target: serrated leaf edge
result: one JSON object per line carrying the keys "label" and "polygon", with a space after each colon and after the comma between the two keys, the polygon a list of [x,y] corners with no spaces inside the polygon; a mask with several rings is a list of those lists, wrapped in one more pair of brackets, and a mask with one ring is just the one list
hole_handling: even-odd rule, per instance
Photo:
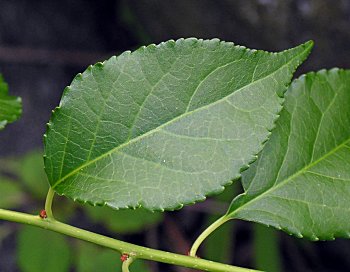
{"label": "serrated leaf edge", "polygon": [[[278,52],[268,52],[263,50],[249,49],[244,46],[236,45],[232,42],[221,41],[216,38],[208,40],[193,38],[181,38],[177,40],[168,40],[157,45],[153,44],[146,46],[142,46],[138,49],[134,51],[126,51],[118,56],[114,56],[103,62],[99,62],[94,65],[90,65],[83,73],[90,71],[95,67],[103,68],[106,61],[117,58],[126,54],[131,55],[137,52],[150,48],[159,48],[170,44],[175,45],[180,42],[185,41],[216,43],[230,45],[238,49],[242,49],[246,52],[250,53],[263,52],[270,55],[278,55],[293,50],[295,47]],[[221,185],[221,188],[215,191],[202,196],[197,196],[197,198],[192,201],[184,203],[171,207],[151,209],[144,207],[146,209],[152,211],[160,211],[164,212],[166,210],[171,211],[180,209],[185,205],[191,205],[201,201],[204,201],[208,196],[221,193],[225,188],[240,178],[243,171],[249,168],[252,163],[257,160],[259,154],[270,137],[271,133],[275,126],[275,124],[279,117],[279,112],[282,110],[283,100],[281,100],[279,111],[275,113],[275,118],[273,121],[273,126],[270,128],[265,128],[268,133],[267,138],[261,144],[259,151],[255,154],[252,155],[252,159],[245,165],[241,167],[237,176]],[[118,149],[137,140],[141,139],[149,134],[173,121],[195,111],[202,109],[204,107],[201,107],[192,111],[186,112],[176,117],[156,128],[149,131],[114,148],[109,151],[82,165],[60,179],[56,183],[52,188],[54,189],[56,185],[73,175],[85,167]],[[279,97],[283,98],[292,79],[292,76],[298,67],[309,55],[313,46],[313,42],[311,40],[298,46],[304,47],[304,51],[291,59],[269,75],[269,76],[287,65],[302,54],[304,55],[292,70],[289,82]],[[49,130],[57,112],[59,112],[61,108],[64,104],[64,100],[69,91],[71,91],[71,84],[64,89],[59,106],[55,108],[52,112],[51,118],[47,124],[47,132],[43,135],[44,149],[46,148],[46,141]],[[98,202],[94,202],[78,198],[73,198],[65,194],[54,191],[62,196],[66,196],[76,202],[84,204],[88,203],[93,206],[107,206],[113,209],[118,210],[123,208],[114,207],[110,205],[106,201]],[[134,209],[143,207],[139,201],[135,206],[130,206],[126,205],[123,209]],[[72,82],[76,80],[82,80],[82,73],[78,73],[74,78]],[[45,167],[47,158],[45,150],[44,151],[44,168],[46,173],[48,174]],[[211,105],[215,104],[226,98],[226,96],[210,104]],[[235,91],[235,93],[247,87],[249,84]],[[255,83],[266,78],[264,77],[253,82]]]}

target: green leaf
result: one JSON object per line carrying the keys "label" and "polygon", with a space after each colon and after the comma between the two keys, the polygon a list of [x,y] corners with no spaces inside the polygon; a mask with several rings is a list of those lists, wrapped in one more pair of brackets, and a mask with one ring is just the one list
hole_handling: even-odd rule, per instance
{"label": "green leaf", "polygon": [[282,271],[281,256],[279,248],[279,232],[272,228],[267,227],[259,224],[254,224],[254,242],[255,264],[255,268],[262,271],[277,272]]}
{"label": "green leaf", "polygon": [[[77,250],[76,263],[76,272],[94,272],[98,271],[109,272],[116,272],[121,270],[122,263],[120,259],[120,254],[116,252],[109,249],[99,247],[92,244],[80,242],[79,241]],[[139,260],[135,260],[129,269],[132,271],[137,271],[148,272],[150,271],[146,266],[143,261]]]}
{"label": "green leaf", "polygon": [[18,166],[18,170],[17,174],[19,175],[21,179],[30,191],[32,196],[37,197],[35,198],[41,199],[45,198],[49,187],[48,181],[44,169],[44,164],[42,156],[42,151],[31,151],[21,158],[17,159],[19,161]]}
{"label": "green leaf", "polygon": [[20,205],[22,200],[23,200],[24,195],[22,192],[21,188],[16,181],[10,179],[5,177],[0,176],[0,208],[6,209],[15,207]]}
{"label": "green leaf", "polygon": [[157,224],[162,220],[163,216],[160,212],[151,212],[140,208],[135,210],[121,210],[115,211],[105,207],[96,207],[86,206],[84,210],[85,210],[94,223],[99,223],[104,225],[110,229],[110,230],[120,234],[126,234],[136,233],[148,228],[153,225]]}
{"label": "green leaf", "polygon": [[270,139],[256,162],[241,176],[246,193],[234,199],[226,216],[230,218],[238,218],[270,225],[300,237],[304,236],[312,240],[325,239],[333,239],[337,237],[350,237],[350,171],[350,71],[334,69],[329,71],[323,70],[317,73],[310,73],[294,81],[286,96],[285,106]]}
{"label": "green leaf", "polygon": [[70,256],[71,252],[69,245],[62,235],[53,232],[45,231],[45,230],[29,226],[25,226],[19,231],[18,244],[18,248],[17,252],[18,256],[18,264],[22,272],[36,272],[40,271],[61,272],[69,271],[71,260]]}
{"label": "green leaf", "polygon": [[6,83],[4,82],[3,78],[0,73],[0,130],[4,128],[7,123],[11,123],[17,120],[20,116],[22,112],[22,109],[21,98],[13,96],[9,96],[8,93],[8,87]]}
{"label": "green leaf", "polygon": [[2,170],[14,176],[18,176],[19,180],[23,183],[25,187],[31,194],[33,196],[40,200],[45,199],[49,186],[46,174],[44,170],[44,164],[41,150],[32,150],[21,156],[9,157],[0,158],[0,171]]}
{"label": "green leaf", "polygon": [[51,118],[45,138],[45,165],[50,184],[59,193],[79,201],[119,208],[142,206],[151,210],[173,209],[204,199],[206,195],[221,192],[229,184],[253,161],[267,139],[283,102],[282,96],[296,68],[307,56],[312,46],[312,41],[279,54],[253,50],[216,40],[199,40],[191,38],[142,47],[134,52],[126,52],[121,55],[90,67],[82,74],[77,75],[70,86],[66,88],[59,106]]}

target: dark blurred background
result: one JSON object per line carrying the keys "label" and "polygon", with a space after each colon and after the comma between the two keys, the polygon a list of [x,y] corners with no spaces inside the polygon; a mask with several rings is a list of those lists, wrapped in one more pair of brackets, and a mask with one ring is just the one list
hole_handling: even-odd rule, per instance
{"label": "dark blurred background", "polygon": [[[0,157],[13,159],[29,152],[42,149],[42,137],[52,109],[58,104],[62,91],[71,81],[76,74],[83,71],[88,65],[125,51],[135,49],[142,45],[183,37],[218,38],[252,48],[277,51],[289,48],[310,39],[315,40],[315,47],[311,55],[298,71],[297,75],[308,71],[334,67],[350,68],[350,0],[148,0],[110,0],[100,1],[74,0],[48,1],[0,0],[0,72],[8,82],[11,94],[21,96],[23,101],[23,117],[17,122],[8,126],[0,134]],[[350,271],[350,241],[339,239],[335,241],[313,243],[294,238],[282,233],[243,222],[231,222],[226,232],[230,233],[228,245],[217,243],[218,249],[209,255],[217,254],[217,260],[225,260],[236,265],[267,269],[271,271]],[[187,251],[191,243],[215,215],[225,210],[226,203],[224,198],[212,198],[206,202],[171,213],[166,213],[161,224],[156,224],[135,234],[121,237],[131,242],[183,253]],[[0,242],[0,271],[31,271],[19,266],[16,251],[18,240],[17,226],[0,221],[0,226],[12,229]],[[86,216],[78,209],[77,215],[71,219],[73,223],[93,229],[95,224],[86,223]],[[189,271],[182,268],[176,268],[148,263],[150,271]],[[33,201],[29,200],[17,209],[28,210],[26,206],[35,207]],[[99,232],[112,233],[106,228],[96,226]],[[69,271],[81,271],[72,264]],[[209,244],[202,254],[209,251]],[[240,190],[237,186],[236,193]]]}

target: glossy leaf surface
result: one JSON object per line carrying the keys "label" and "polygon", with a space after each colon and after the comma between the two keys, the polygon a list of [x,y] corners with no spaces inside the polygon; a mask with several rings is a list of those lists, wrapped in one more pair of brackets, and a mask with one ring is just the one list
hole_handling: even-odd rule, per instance
{"label": "glossy leaf surface", "polygon": [[0,130],[4,128],[7,123],[11,123],[15,121],[20,117],[22,110],[21,100],[19,97],[11,96],[8,95],[8,87],[7,85],[4,81],[2,76],[0,74]]}
{"label": "glossy leaf surface", "polygon": [[241,176],[240,172],[253,161],[267,139],[281,108],[282,97],[296,67],[307,57],[312,46],[312,41],[281,53],[274,53],[252,50],[217,40],[199,40],[191,38],[142,47],[134,52],[126,52],[119,56],[89,67],[83,74],[79,74],[65,91],[59,106],[51,118],[45,138],[45,165],[50,184],[58,193],[83,202],[119,208],[142,206],[151,210],[173,209],[204,199],[206,195],[221,192],[227,184]]}
{"label": "glossy leaf surface", "polygon": [[275,130],[258,159],[242,176],[245,193],[234,200],[226,216],[258,222],[284,230],[299,237],[306,237],[313,240],[324,239],[332,239],[336,237],[350,237],[350,120],[350,71],[334,69],[329,71],[323,70],[317,73],[310,73],[294,81],[286,96],[286,100]]}

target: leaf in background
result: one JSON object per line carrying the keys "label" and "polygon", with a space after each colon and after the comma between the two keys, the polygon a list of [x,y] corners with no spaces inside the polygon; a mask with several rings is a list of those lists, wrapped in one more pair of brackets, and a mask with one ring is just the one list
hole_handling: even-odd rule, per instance
{"label": "leaf in background", "polygon": [[[119,253],[110,249],[102,248],[98,246],[88,243],[78,242],[77,255],[75,259],[77,272],[94,272],[98,271],[109,272],[114,272],[121,271],[122,262],[121,262]],[[130,267],[131,271],[140,272],[150,272],[150,271],[142,260],[136,260]]]}
{"label": "leaf in background", "polygon": [[[30,198],[36,198],[41,203],[35,202],[31,205],[29,210],[36,214],[42,207],[42,201],[44,201],[46,197],[49,185],[44,169],[42,151],[38,150],[33,150],[23,155],[19,156],[0,158],[0,174],[1,176],[1,172],[7,173],[12,176],[16,176],[16,180],[11,181],[12,185],[7,185],[8,181],[4,186],[11,186],[8,190],[12,189],[16,189],[17,195],[14,190],[11,194],[7,193],[4,197],[2,193],[6,189],[2,189],[2,178],[0,177],[0,193],[2,198],[0,198],[0,208],[6,208],[6,207],[2,206],[3,201],[9,201],[6,199],[11,199],[11,206],[6,206],[10,208],[20,204],[25,197]],[[56,209],[55,214],[55,218],[63,221],[67,221],[73,217],[75,211],[78,206],[77,204],[67,200],[66,198],[57,198],[55,202]]]}
{"label": "leaf in background", "polygon": [[88,216],[92,219],[94,223],[99,223],[104,225],[112,231],[117,233],[124,234],[136,233],[146,229],[153,225],[159,223],[163,218],[163,214],[158,212],[151,212],[144,209],[140,208],[133,210],[117,210],[119,211],[112,210],[106,207],[97,207],[85,206],[84,209],[87,213]]}
{"label": "leaf in background", "polygon": [[71,251],[67,240],[60,234],[29,226],[24,226],[19,232],[17,248],[18,248],[17,252],[18,264],[22,272],[36,272],[40,271],[61,272],[69,271],[71,260]]}
{"label": "leaf in background", "polygon": [[[213,261],[227,263],[231,263],[232,252],[232,248],[234,232],[234,226],[231,221],[231,224],[227,224],[223,225],[209,236],[204,243],[205,247],[204,248],[204,257]],[[212,215],[207,218],[207,224],[210,225],[218,219],[218,215],[217,217]]]}
{"label": "leaf in background", "polygon": [[24,195],[21,188],[16,181],[10,179],[5,177],[0,176],[0,208],[6,209],[15,207],[20,205],[24,197]]}
{"label": "leaf in background", "polygon": [[45,199],[49,186],[47,178],[44,170],[44,166],[42,154],[42,151],[32,151],[28,153],[23,157],[18,160],[18,168],[17,173],[30,191],[33,196],[39,199]]}
{"label": "leaf in background", "polygon": [[45,137],[45,165],[50,184],[58,193],[79,201],[119,208],[142,206],[151,210],[174,209],[204,199],[206,195],[221,192],[229,184],[253,161],[267,139],[281,108],[282,97],[296,67],[308,56],[312,46],[312,41],[278,54],[252,50],[217,40],[199,40],[191,38],[142,47],[134,52],[126,52],[119,56],[89,67],[83,74],[79,74],[65,90],[59,106],[52,116]]}
{"label": "leaf in background", "polygon": [[271,228],[258,224],[254,224],[254,248],[255,264],[255,268],[262,271],[275,272],[282,271],[281,258],[279,247],[279,233],[275,229]]}
{"label": "leaf in background", "polygon": [[3,78],[0,73],[0,130],[4,128],[7,123],[11,123],[17,120],[20,116],[22,112],[22,106],[21,99],[20,97],[10,96],[8,94],[8,85],[4,82]]}
{"label": "leaf in background", "polygon": [[242,176],[245,193],[234,199],[226,216],[230,218],[238,218],[270,225],[300,237],[304,236],[312,240],[325,239],[334,239],[334,237],[350,237],[350,120],[350,71],[334,69],[329,71],[323,70],[317,73],[310,73],[294,81],[286,96],[284,108],[270,139],[256,162]]}
{"label": "leaf in background", "polygon": [[43,152],[39,150],[32,150],[25,154],[20,156],[15,156],[0,158],[0,171],[5,172],[11,173],[11,175],[18,176],[19,179],[30,192],[32,197],[33,196],[40,200],[45,199],[49,186],[46,174],[44,170],[43,156]]}
{"label": "leaf in background", "polygon": [[[225,224],[223,225],[209,236],[204,242],[204,258],[219,262],[228,263],[232,262],[232,249],[234,246],[235,228],[234,221],[229,224]],[[226,188],[224,192],[211,198],[216,201],[211,204],[222,204],[223,209],[227,209],[232,199],[232,195],[237,195],[239,190],[240,184],[236,183]],[[213,215],[207,214],[206,223],[205,225],[210,225],[218,219],[217,215]],[[221,216],[223,212],[218,212]]]}

